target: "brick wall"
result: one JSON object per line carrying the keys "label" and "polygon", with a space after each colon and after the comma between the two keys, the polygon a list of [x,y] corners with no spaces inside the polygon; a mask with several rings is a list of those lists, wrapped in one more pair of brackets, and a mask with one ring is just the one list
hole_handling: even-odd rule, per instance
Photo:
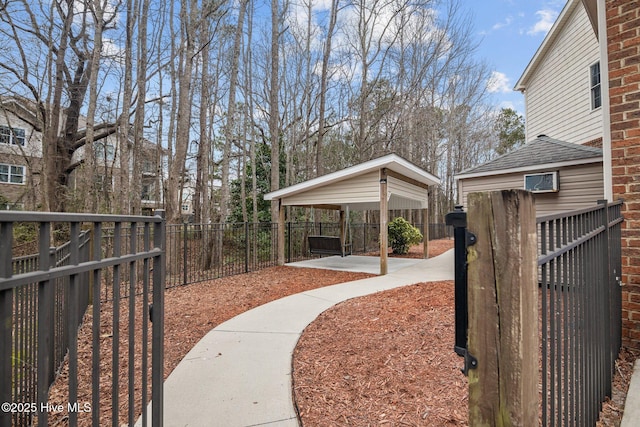
{"label": "brick wall", "polygon": [[622,239],[623,289],[623,345],[640,349],[640,2],[627,0],[606,0],[608,42],[611,119],[612,157],[612,174],[614,199],[622,198],[625,200],[624,211],[625,220]]}

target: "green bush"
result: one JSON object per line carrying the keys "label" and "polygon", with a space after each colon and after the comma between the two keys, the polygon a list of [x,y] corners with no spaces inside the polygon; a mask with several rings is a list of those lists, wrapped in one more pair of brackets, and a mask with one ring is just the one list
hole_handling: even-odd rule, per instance
{"label": "green bush", "polygon": [[389,242],[393,250],[393,254],[404,254],[408,253],[410,247],[421,242],[423,238],[422,233],[403,218],[399,217],[389,223],[388,228]]}

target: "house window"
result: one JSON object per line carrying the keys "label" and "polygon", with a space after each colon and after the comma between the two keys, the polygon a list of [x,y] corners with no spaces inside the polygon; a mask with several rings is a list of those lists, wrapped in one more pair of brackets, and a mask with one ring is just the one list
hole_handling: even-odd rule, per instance
{"label": "house window", "polygon": [[24,184],[25,180],[25,166],[14,165],[4,164],[0,164],[0,183]]}
{"label": "house window", "polygon": [[12,128],[8,126],[0,125],[0,143],[5,144],[12,145],[16,145],[25,146],[25,130],[18,128]]}
{"label": "house window", "polygon": [[155,169],[153,164],[152,162],[148,160],[144,160],[142,166],[142,172],[146,174],[153,174],[155,173]]}
{"label": "house window", "polygon": [[111,176],[107,176],[100,174],[98,174],[94,176],[94,186],[97,191],[105,192],[105,191],[109,192],[112,188],[112,180]]}
{"label": "house window", "polygon": [[115,157],[115,146],[105,142],[100,141],[96,141],[94,144],[95,154],[96,160],[109,161],[114,161]]}
{"label": "house window", "polygon": [[590,66],[590,80],[591,102],[591,108],[594,109],[601,107],[602,100],[601,97],[601,86],[600,67],[600,63],[598,62]]}
{"label": "house window", "polygon": [[146,183],[142,183],[142,193],[141,200],[148,201],[154,200],[152,198],[152,188],[151,184]]}

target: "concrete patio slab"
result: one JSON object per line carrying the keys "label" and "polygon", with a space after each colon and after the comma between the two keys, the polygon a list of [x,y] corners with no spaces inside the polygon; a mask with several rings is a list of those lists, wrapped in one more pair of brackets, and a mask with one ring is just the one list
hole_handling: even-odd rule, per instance
{"label": "concrete patio slab", "polygon": [[[380,257],[370,256],[349,255],[344,257],[336,256],[330,256],[301,261],[294,262],[286,264],[287,266],[325,269],[355,272],[361,272],[373,274],[379,274],[380,270]],[[425,260],[417,259],[388,257],[388,271],[389,273],[414,265]]]}

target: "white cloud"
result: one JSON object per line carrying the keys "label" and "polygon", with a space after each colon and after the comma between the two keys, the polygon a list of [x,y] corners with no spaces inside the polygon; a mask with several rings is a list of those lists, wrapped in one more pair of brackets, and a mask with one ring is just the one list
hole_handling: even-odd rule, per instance
{"label": "white cloud", "polygon": [[487,83],[487,90],[491,93],[508,93],[512,91],[511,86],[509,82],[509,78],[503,72],[493,71]]}
{"label": "white cloud", "polygon": [[492,26],[492,30],[495,31],[505,27],[507,27],[512,23],[513,19],[511,16],[507,16],[504,21],[500,22],[497,23]]}
{"label": "white cloud", "polygon": [[124,64],[124,49],[117,44],[115,40],[108,38],[104,38],[102,42],[102,55],[111,59],[121,64]]}
{"label": "white cloud", "polygon": [[535,13],[538,18],[537,22],[527,31],[527,34],[532,35],[536,35],[541,33],[546,34],[550,30],[554,23],[558,15],[557,11],[549,9],[543,9],[535,12]]}

